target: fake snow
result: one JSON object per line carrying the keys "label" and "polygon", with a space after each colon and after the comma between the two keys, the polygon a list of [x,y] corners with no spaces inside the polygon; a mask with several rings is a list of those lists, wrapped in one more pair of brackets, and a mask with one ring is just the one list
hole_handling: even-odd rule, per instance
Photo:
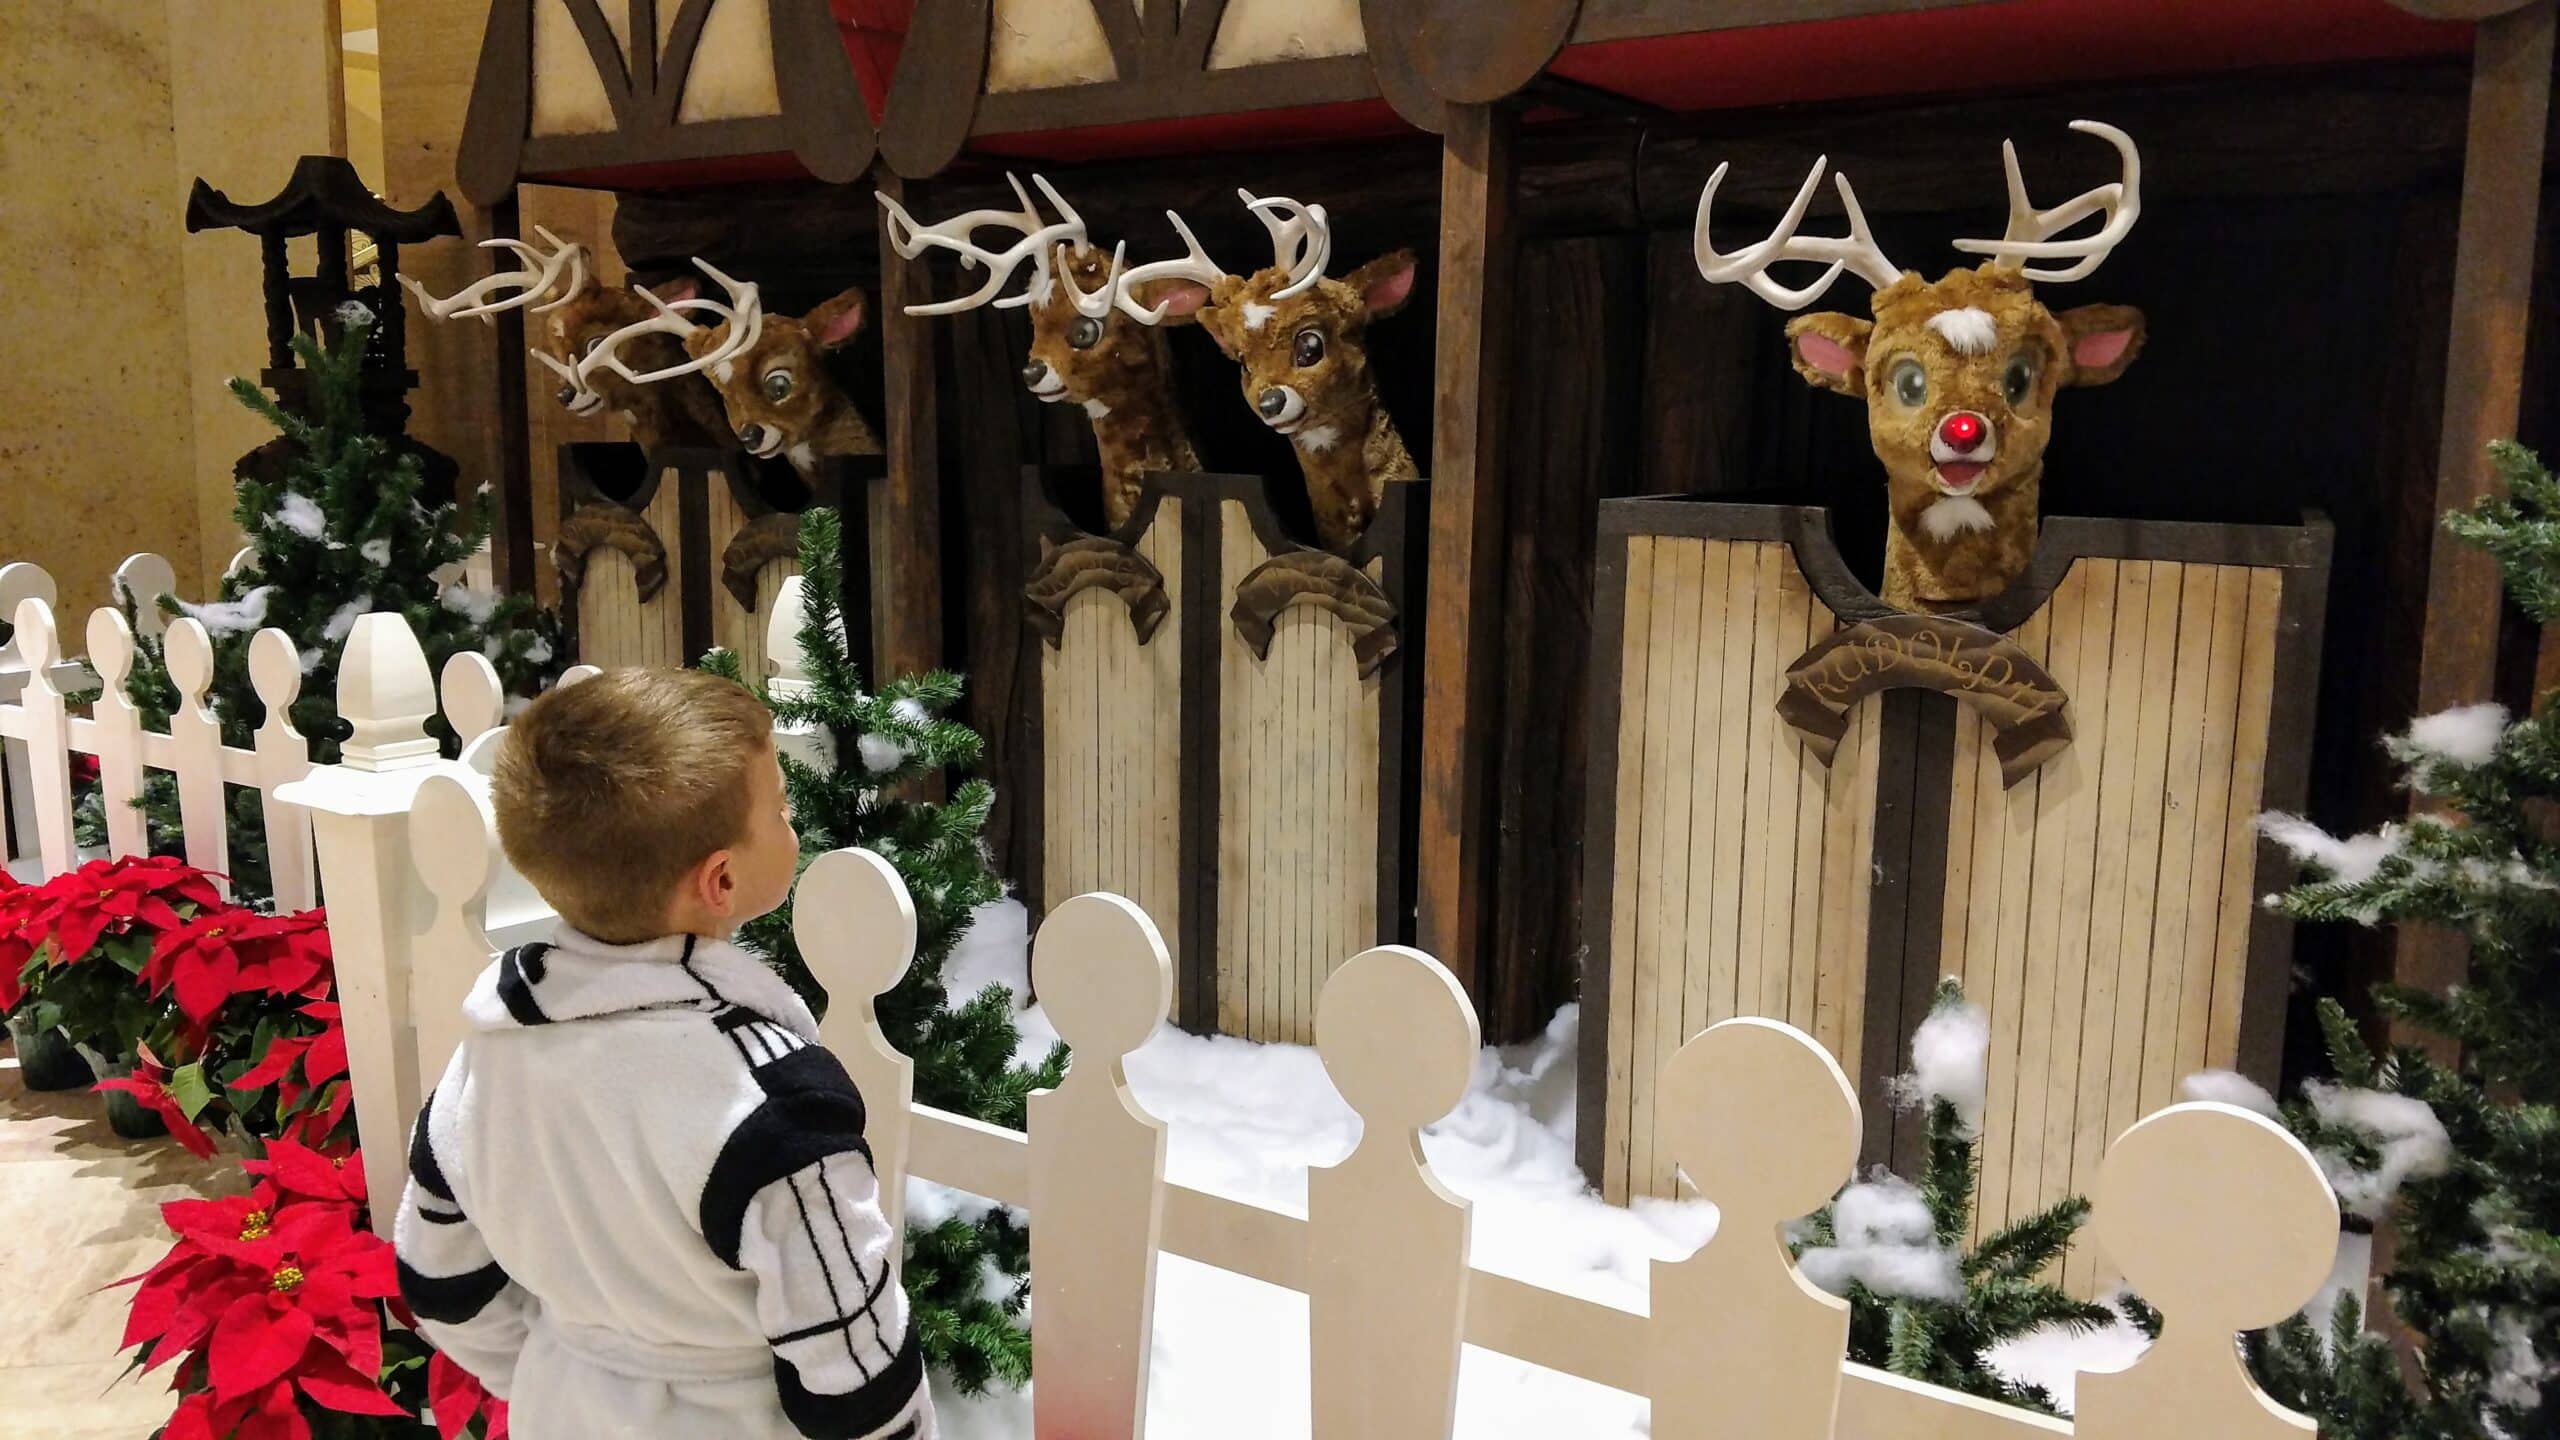
{"label": "fake snow", "polygon": [[911,752],[906,744],[892,737],[878,734],[863,734],[858,741],[857,748],[862,762],[869,771],[880,772],[892,771],[904,763]]}
{"label": "fake snow", "polygon": [[258,586],[235,600],[199,604],[178,603],[181,614],[198,621],[210,636],[216,638],[253,631],[263,624],[270,600],[277,588],[272,585]]}
{"label": "fake snow", "polygon": [[2344,1210],[2370,1220],[2383,1220],[2402,1185],[2409,1179],[2441,1175],[2451,1159],[2451,1142],[2440,1120],[2423,1100],[2410,1096],[2312,1081],[2304,1084],[2301,1094],[2324,1124],[2363,1131],[2380,1152],[2380,1165],[2370,1170],[2360,1168],[2347,1157],[2325,1148],[2315,1153]]}
{"label": "fake snow", "polygon": [[1986,1101],[1990,1025],[1986,1014],[1980,1007],[1967,1003],[1932,1012],[1913,1033],[1913,1072],[1895,1079],[1893,1093],[1898,1103],[1917,1106],[1944,1099],[1954,1106],[1961,1126],[1968,1135],[1979,1134]]}
{"label": "fake snow", "polygon": [[370,611],[373,598],[368,594],[355,597],[334,611],[324,626],[323,639],[332,643],[344,639],[358,619]]}
{"label": "fake snow", "polygon": [[1876,1294],[1951,1302],[1962,1295],[1959,1255],[1936,1242],[1934,1219],[1916,1186],[1898,1177],[1880,1171],[1874,1178],[1850,1184],[1834,1201],[1832,1209],[1835,1244],[1807,1249],[1797,1261],[1806,1278],[1832,1294],[1846,1295],[1853,1282]]}
{"label": "fake snow", "polygon": [[358,301],[349,300],[337,306],[333,314],[340,324],[347,327],[368,326],[374,323],[376,316],[370,308]]}
{"label": "fake snow", "polygon": [[900,721],[911,726],[922,727],[931,723],[931,716],[922,703],[911,697],[893,702],[890,708],[893,716]]}
{"label": "fake snow", "polygon": [[379,567],[387,567],[391,561],[391,541],[387,536],[364,542],[358,548],[360,556],[369,563]]}
{"label": "fake snow", "polygon": [[448,586],[442,591],[441,602],[446,610],[463,616],[476,624],[487,624],[500,602],[500,597],[495,591],[473,586],[457,584]]}
{"label": "fake snow", "polygon": [[318,504],[300,493],[288,490],[281,496],[274,517],[278,523],[306,539],[319,539],[326,530],[326,516]]}
{"label": "fake snow", "polygon": [[2404,836],[2398,824],[2387,824],[2374,831],[2340,839],[2300,816],[2272,811],[2258,817],[2257,826],[2264,835],[2302,861],[2319,867],[2327,879],[2353,884],[2372,879],[2384,861],[2399,850]]}
{"label": "fake snow", "polygon": [[[1574,1158],[1578,1009],[1567,1006],[1535,1041],[1480,1051],[1465,1099],[1423,1135],[1423,1148],[1441,1182],[1473,1203],[1471,1260],[1477,1267],[1630,1310],[1644,1306],[1651,1262],[1686,1257],[1714,1233],[1715,1208],[1701,1201],[1638,1200],[1631,1209],[1606,1205],[1585,1184]],[[1137,1101],[1168,1124],[1167,1180],[1303,1214],[1308,1166],[1338,1163],[1356,1144],[1360,1122],[1331,1086],[1312,1048],[1189,1035],[1167,1026],[1126,1060],[1126,1072]],[[1310,1435],[1308,1308],[1303,1296],[1169,1254],[1160,1256],[1148,1417],[1150,1434],[1235,1440],[1303,1440]],[[1649,1434],[1649,1406],[1642,1398],[1470,1346],[1464,1350],[1454,1434],[1462,1440],[1636,1440]],[[1008,899],[983,908],[944,971],[955,1006],[992,983],[1027,993],[1027,921],[1020,903]],[[2121,1368],[2143,1345],[2129,1326],[2088,1336],[2028,1336],[2001,1368],[2068,1397],[2074,1368]],[[936,1385],[942,1440],[1024,1440],[1032,1434],[1027,1391],[961,1398]],[[1058,1037],[1037,1005],[1020,1014],[1019,1062],[1036,1063]],[[910,1180],[910,1216],[937,1214],[957,1192]]]}
{"label": "fake snow", "polygon": [[2438,760],[2466,767],[2484,765],[2494,758],[2509,721],[2508,709],[2496,703],[2480,703],[2447,710],[2415,720],[2404,735],[2386,739],[2386,747],[2395,758],[2405,761]]}
{"label": "fake snow", "polygon": [[2280,1117],[2278,1103],[2267,1089],[2248,1077],[2227,1069],[2199,1071],[2185,1078],[2180,1087],[2182,1099],[2188,1101],[2218,1102],[2254,1112],[2272,1120]]}

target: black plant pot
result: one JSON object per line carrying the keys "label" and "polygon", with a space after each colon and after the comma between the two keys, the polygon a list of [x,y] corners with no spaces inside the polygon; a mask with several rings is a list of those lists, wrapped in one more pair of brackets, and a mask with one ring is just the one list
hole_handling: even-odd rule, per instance
{"label": "black plant pot", "polygon": [[7,1026],[19,1060],[22,1085],[29,1091],[62,1091],[88,1088],[96,1078],[86,1060],[58,1029],[40,1030],[13,1016]]}
{"label": "black plant pot", "polygon": [[[131,1095],[122,1091],[108,1091],[104,1096],[110,1128],[119,1137],[130,1139],[147,1139],[165,1136],[168,1132],[165,1124],[157,1113],[145,1107]],[[135,1065],[130,1058],[95,1067],[101,1079],[129,1077]]]}

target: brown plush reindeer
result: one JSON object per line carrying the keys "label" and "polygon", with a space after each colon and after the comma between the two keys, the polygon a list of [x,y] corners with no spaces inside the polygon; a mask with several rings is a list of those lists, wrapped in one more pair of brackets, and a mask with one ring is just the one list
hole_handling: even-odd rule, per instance
{"label": "brown plush reindeer", "polygon": [[[906,307],[911,316],[945,315],[985,305],[1029,309],[1033,335],[1022,381],[1044,403],[1077,403],[1089,416],[1101,461],[1103,516],[1115,532],[1132,517],[1148,474],[1197,471],[1202,467],[1172,392],[1166,342],[1145,306],[1117,304],[1123,297],[1197,306],[1207,289],[1187,279],[1117,285],[1119,252],[1106,256],[1091,244],[1083,220],[1044,178],[1035,174],[1034,182],[1062,218],[1047,222],[1017,178],[1007,175],[1021,207],[1018,211],[985,209],[967,212],[933,226],[919,226],[895,198],[882,194],[894,249],[911,260],[934,248],[957,253],[965,270],[985,266],[987,278],[968,296]],[[999,253],[976,244],[972,232],[986,228],[1015,231],[1021,238]],[[1026,287],[1020,294],[998,297],[1027,261],[1031,267]]]}
{"label": "brown plush reindeer", "polygon": [[[879,441],[844,390],[824,368],[822,354],[850,341],[867,315],[867,297],[858,287],[836,295],[800,318],[766,315],[756,284],[737,282],[698,257],[693,263],[725,289],[728,304],[697,298],[661,302],[647,295],[657,312],[608,335],[577,361],[575,380],[590,387],[614,377],[643,388],[698,374],[708,374],[740,445],[759,458],[784,455],[804,477],[812,474],[820,457],[881,453]],[[680,342],[685,359],[671,363],[647,352],[670,341]],[[687,318],[688,312],[716,316],[713,324],[699,324]],[[636,372],[626,354],[653,368]]]}
{"label": "brown plush reindeer", "polygon": [[[1958,240],[1955,249],[1993,257],[1975,269],[1955,269],[1934,283],[1894,266],[1875,245],[1846,175],[1835,177],[1850,232],[1846,237],[1800,237],[1795,233],[1826,170],[1820,158],[1772,235],[1730,256],[1716,251],[1708,238],[1711,204],[1728,167],[1720,164],[1701,194],[1694,237],[1697,264],[1710,282],[1739,282],[1781,309],[1798,310],[1816,298],[1847,268],[1875,285],[1872,322],[1836,312],[1800,316],[1786,326],[1796,368],[1812,385],[1860,398],[1867,404],[1872,446],[1887,470],[1890,512],[1882,600],[1905,610],[1944,611],[1966,608],[2002,592],[2026,570],[2036,541],[2043,462],[2059,387],[2107,384],[2128,369],[2144,341],[2144,317],[2129,306],[2091,305],[2055,313],[2036,299],[2031,281],[2073,281],[2090,274],[2124,237],[2139,215],[2140,158],[2129,136],[2112,126],[2081,120],[2071,127],[2109,140],[2122,157],[2123,178],[2041,212],[2027,198],[2013,146],[2004,146],[2010,206],[2007,232],[2000,241]],[[1767,275],[1770,264],[1787,260],[1827,264],[1825,273],[1802,288],[1788,288]],[[2079,239],[2052,238],[2081,220],[2104,214],[2099,229]],[[2057,268],[2028,269],[2031,260],[2068,260]]]}
{"label": "brown plush reindeer", "polygon": [[[1266,425],[1289,438],[1300,460],[1320,540],[1329,549],[1356,543],[1382,504],[1387,483],[1417,478],[1419,471],[1378,395],[1364,340],[1369,322],[1397,312],[1411,299],[1417,260],[1408,249],[1381,256],[1339,281],[1325,276],[1332,241],[1324,207],[1281,198],[1261,199],[1240,188],[1238,195],[1272,234],[1274,264],[1246,276],[1231,275],[1206,256],[1178,216],[1170,216],[1190,251],[1182,258],[1140,266],[1114,278],[1113,294],[1128,311],[1152,322],[1196,320],[1240,366],[1243,394]],[[1163,287],[1152,310],[1124,297],[1141,287]]]}
{"label": "brown plush reindeer", "polygon": [[[548,318],[529,354],[563,381],[555,393],[559,404],[580,417],[611,409],[629,423],[634,440],[647,452],[669,445],[729,446],[728,430],[717,395],[698,376],[655,387],[638,386],[608,372],[583,382],[573,367],[608,335],[645,319],[652,313],[652,300],[630,289],[589,285],[585,248],[536,225],[534,234],[551,250],[547,253],[508,238],[483,242],[484,247],[512,248],[526,263],[525,269],[498,272],[440,300],[409,276],[401,277],[429,316],[440,319],[476,316],[491,324],[499,311],[519,309]],[[654,369],[681,360],[681,347],[673,337],[650,336],[634,357]],[[668,299],[690,298],[693,286],[687,279]]]}

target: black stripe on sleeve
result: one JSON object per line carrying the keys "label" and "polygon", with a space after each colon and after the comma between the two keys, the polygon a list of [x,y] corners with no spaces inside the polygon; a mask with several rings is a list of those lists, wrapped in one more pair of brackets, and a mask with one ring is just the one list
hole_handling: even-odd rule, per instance
{"label": "black stripe on sleeve", "polygon": [[474,1319],[510,1282],[507,1273],[494,1261],[470,1272],[448,1277],[428,1276],[412,1267],[405,1258],[396,1261],[400,1293],[414,1313],[426,1321],[457,1325]]}
{"label": "black stripe on sleeve", "polygon": [[785,1416],[802,1435],[814,1440],[859,1440],[879,1434],[911,1404],[923,1382],[921,1354],[912,1328],[899,1351],[880,1377],[845,1395],[826,1395],[810,1391],[803,1383],[796,1368],[778,1355],[775,1360],[776,1386]]}
{"label": "black stripe on sleeve", "polygon": [[739,1266],[739,1244],[746,1211],[764,1188],[840,1153],[858,1153],[870,1164],[871,1153],[863,1137],[864,1107],[842,1064],[822,1048],[812,1046],[791,1053],[753,1072],[769,1098],[729,1135],[711,1169],[699,1207],[704,1239],[725,1265]]}
{"label": "black stripe on sleeve", "polygon": [[541,951],[536,946],[525,946],[508,952],[501,958],[496,990],[510,1015],[518,1024],[529,1027],[550,1023],[550,1018],[543,1011],[532,993],[532,984],[540,979],[545,969]]}
{"label": "black stripe on sleeve", "polygon": [[409,1169],[412,1180],[425,1192],[448,1204],[455,1203],[455,1197],[434,1156],[430,1139],[430,1123],[434,1094],[429,1092],[422,1104],[413,1126],[409,1155]]}

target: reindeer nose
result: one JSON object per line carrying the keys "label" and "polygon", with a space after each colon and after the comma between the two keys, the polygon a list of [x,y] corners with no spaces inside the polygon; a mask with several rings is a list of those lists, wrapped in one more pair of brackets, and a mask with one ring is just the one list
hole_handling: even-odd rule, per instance
{"label": "reindeer nose", "polygon": [[1970,451],[1982,441],[1986,433],[1986,426],[1982,418],[1970,412],[1959,411],[1947,415],[1941,423],[1938,433],[1941,441],[1951,449],[1961,452]]}
{"label": "reindeer nose", "polygon": [[1276,419],[1287,409],[1288,397],[1285,391],[1279,388],[1267,388],[1257,397],[1256,408],[1265,419]]}
{"label": "reindeer nose", "polygon": [[564,383],[556,390],[556,401],[564,407],[572,404],[576,397],[575,387]]}
{"label": "reindeer nose", "polygon": [[764,427],[757,424],[750,424],[739,429],[738,436],[741,444],[750,451],[758,450],[762,447],[765,437]]}
{"label": "reindeer nose", "polygon": [[1023,381],[1027,387],[1035,389],[1040,387],[1048,367],[1042,362],[1035,361],[1025,366],[1021,372]]}

